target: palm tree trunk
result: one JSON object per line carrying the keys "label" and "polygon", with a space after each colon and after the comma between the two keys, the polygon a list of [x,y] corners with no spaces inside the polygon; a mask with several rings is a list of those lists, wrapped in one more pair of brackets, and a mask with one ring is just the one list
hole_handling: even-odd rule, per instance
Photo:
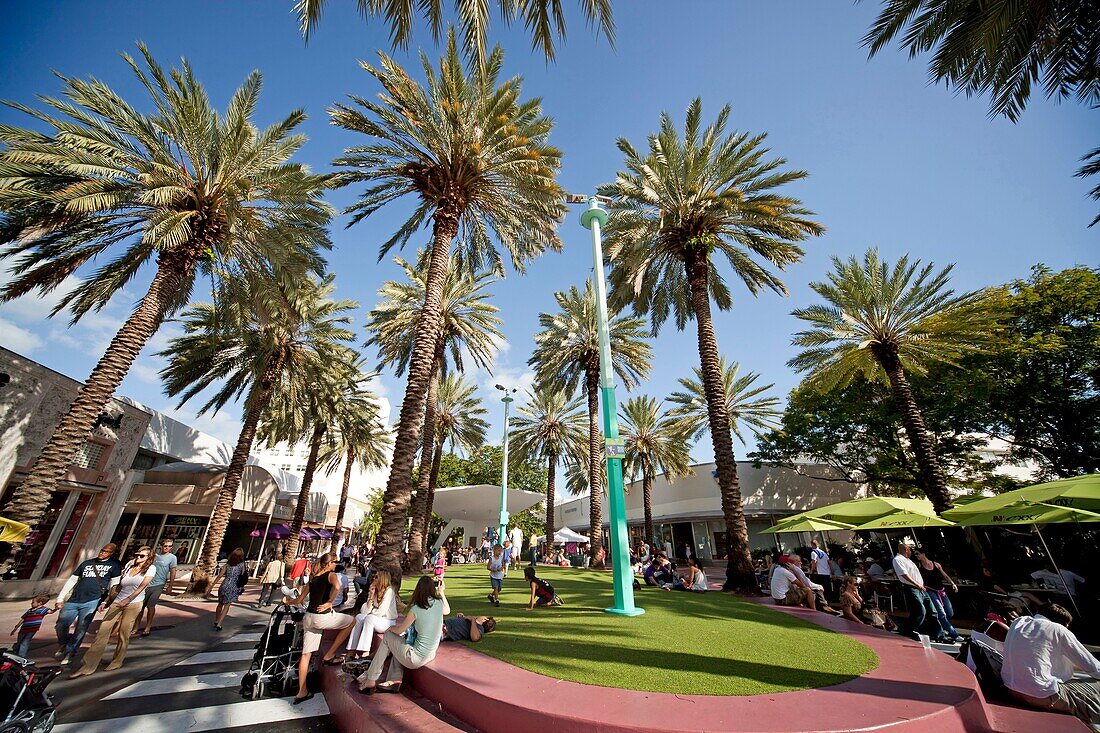
{"label": "palm tree trunk", "polygon": [[436,441],[436,447],[433,455],[429,480],[426,509],[425,514],[426,517],[424,527],[424,552],[427,553],[428,540],[434,503],[434,497],[437,486],[445,436],[441,434]]}
{"label": "palm tree trunk", "polygon": [[329,547],[329,551],[337,551],[342,534],[343,524],[349,491],[352,472],[354,461],[354,452],[349,449],[346,455],[346,461],[343,479],[341,495],[334,527],[334,538]]}
{"label": "palm tree trunk", "polygon": [[558,458],[556,454],[550,454],[547,458],[546,511],[545,526],[545,532],[546,542],[552,546],[555,528],[554,529],[556,467]]}
{"label": "palm tree trunk", "polygon": [[436,433],[436,410],[438,399],[438,388],[444,353],[445,342],[442,333],[437,340],[433,365],[424,412],[424,419],[420,465],[416,494],[412,501],[412,521],[409,535],[406,571],[419,572],[423,564],[425,538],[431,515],[426,515],[430,481],[430,465],[435,451]]}
{"label": "palm tree trunk", "polygon": [[[599,422],[599,357],[592,357],[585,367],[585,384],[587,396],[589,419],[589,466],[590,510],[589,545],[590,567],[603,568],[603,562],[601,553],[602,545],[602,496],[604,472],[604,461],[603,438]],[[552,534],[548,540],[552,542]]]}
{"label": "palm tree trunk", "polygon": [[685,264],[696,322],[703,387],[707,401],[708,416],[726,531],[727,557],[726,579],[722,590],[759,595],[759,588],[752,566],[747,528],[733,448],[729,416],[724,398],[723,381],[716,338],[714,332],[707,286],[709,265],[706,249],[692,245],[685,252]]}
{"label": "palm tree trunk", "polygon": [[241,431],[224,478],[206,535],[205,541],[186,593],[203,597],[209,591],[211,578],[224,537],[236,497],[251,450],[259,422],[271,398],[283,364],[284,357],[281,351],[268,365],[253,389],[246,403],[247,407]]}
{"label": "palm tree trunk", "polygon": [[409,376],[400,412],[390,473],[383,496],[382,515],[378,533],[374,563],[400,575],[400,557],[411,492],[411,480],[427,392],[434,362],[435,348],[441,330],[443,294],[450,254],[450,244],[458,232],[459,211],[441,209],[436,212],[433,230],[433,244],[425,287],[425,300],[417,326],[414,349],[409,367]]}
{"label": "palm tree trunk", "polygon": [[652,463],[647,462],[642,475],[643,489],[644,522],[645,542],[652,545],[654,535],[652,509],[652,486],[654,479]]}
{"label": "palm tree trunk", "polygon": [[[12,500],[3,508],[5,516],[26,523],[34,529],[45,514],[51,496],[71,464],[73,457],[89,436],[100,413],[107,404],[148,340],[159,328],[166,314],[179,300],[179,294],[194,271],[200,250],[189,243],[180,248],[166,251],[159,256],[157,271],[145,296],[117,333],[38,456],[26,480],[15,490]],[[14,545],[13,549],[17,554],[22,545]]]}
{"label": "palm tree trunk", "polygon": [[309,454],[293,517],[290,526],[290,534],[284,546],[283,561],[288,564],[292,564],[297,557],[299,544],[299,535],[305,520],[305,512],[308,504],[319,452],[322,440],[326,430],[326,425],[322,422],[317,422],[314,427]]}
{"label": "palm tree trunk", "polygon": [[873,353],[887,375],[895,404],[901,415],[906,434],[916,457],[919,481],[922,489],[939,515],[952,507],[952,501],[946,485],[945,477],[932,444],[931,436],[926,427],[921,410],[917,404],[904,370],[895,348],[873,346]]}

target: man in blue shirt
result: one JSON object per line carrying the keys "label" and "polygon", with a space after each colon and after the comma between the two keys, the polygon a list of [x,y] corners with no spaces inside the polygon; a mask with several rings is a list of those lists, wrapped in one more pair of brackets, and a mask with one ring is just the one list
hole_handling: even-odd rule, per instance
{"label": "man in blue shirt", "polygon": [[[54,657],[61,659],[60,664],[67,665],[79,649],[88,627],[92,621],[103,597],[113,579],[121,576],[122,568],[118,560],[113,559],[118,547],[113,542],[102,547],[97,557],[80,563],[74,570],[57,596],[54,606],[59,612],[55,627],[59,648]],[[75,629],[69,632],[75,621]]]}

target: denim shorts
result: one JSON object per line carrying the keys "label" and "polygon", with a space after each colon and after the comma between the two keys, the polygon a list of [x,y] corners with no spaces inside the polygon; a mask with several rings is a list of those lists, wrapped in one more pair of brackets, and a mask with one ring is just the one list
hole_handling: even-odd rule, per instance
{"label": "denim shorts", "polygon": [[500,591],[502,588],[502,579],[498,578],[494,578],[490,578],[491,585],[494,591]]}

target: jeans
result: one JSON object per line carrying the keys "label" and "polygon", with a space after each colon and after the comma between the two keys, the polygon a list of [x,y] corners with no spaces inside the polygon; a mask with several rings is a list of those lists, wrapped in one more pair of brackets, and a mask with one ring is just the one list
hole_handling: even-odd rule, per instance
{"label": "jeans", "polygon": [[31,631],[32,632],[21,632],[18,636],[17,642],[12,649],[12,653],[17,656],[25,658],[29,658],[29,649],[30,643],[33,638],[35,632]]}
{"label": "jeans", "polygon": [[926,620],[934,619],[938,630],[929,635],[936,639],[943,635],[943,631],[939,624],[936,610],[928,592],[907,584],[903,583],[902,590],[905,598],[909,616],[902,631],[903,635],[912,636],[920,632]]}
{"label": "jeans", "polygon": [[[66,602],[59,613],[55,628],[58,642],[66,655],[73,655],[78,651],[88,628],[91,623],[100,604],[100,599],[96,598],[85,602]],[[70,634],[70,628],[75,621],[76,626],[74,631]]]}
{"label": "jeans", "polygon": [[261,606],[265,606],[270,605],[275,589],[281,584],[273,583],[263,583],[261,587],[261,591],[258,603]]}
{"label": "jeans", "polygon": [[931,601],[936,616],[943,631],[952,637],[959,637],[958,633],[951,623],[950,620],[953,615],[953,608],[949,599],[946,593],[940,593],[936,591],[929,591],[928,595]]}

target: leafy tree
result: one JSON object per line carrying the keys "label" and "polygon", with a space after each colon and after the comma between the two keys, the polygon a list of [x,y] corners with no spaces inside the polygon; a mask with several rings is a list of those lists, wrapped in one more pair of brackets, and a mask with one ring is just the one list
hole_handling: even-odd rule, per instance
{"label": "leafy tree", "polygon": [[664,474],[671,484],[674,478],[692,475],[688,434],[682,423],[670,414],[661,414],[661,403],[654,398],[642,395],[631,398],[621,406],[622,424],[622,435],[625,444],[624,473],[633,479],[639,472],[642,477],[644,520],[644,531],[647,542],[653,542],[654,535],[652,509],[652,485],[659,471]]}
{"label": "leafy tree", "polygon": [[146,293],[110,343],[3,513],[35,527],[43,517],[54,489],[142,348],[164,321],[187,303],[197,275],[265,271],[274,263],[285,278],[325,268],[316,249],[330,246],[325,229],[331,212],[322,199],[327,179],[290,160],[306,140],[294,131],[306,117],[299,109],[262,131],[252,124],[261,86],[261,74],[253,72],[233,96],[224,114],[217,112],[187,63],[167,74],[140,44],[141,61],[122,55],[147,93],[152,112],[144,115],[101,81],[61,77],[65,99],[42,97],[44,110],[9,101],[8,106],[32,116],[47,132],[4,124],[0,129],[0,259],[10,258],[12,278],[0,289],[0,302],[32,292],[50,293],[83,266],[102,256],[111,257],[62,298],[52,315],[69,309],[74,324],[90,311],[99,310],[147,265],[155,262],[155,272]]}
{"label": "leafy tree", "polygon": [[[488,273],[471,274],[458,271],[452,262],[445,281],[442,305],[441,328],[436,345],[424,413],[424,425],[421,443],[421,467],[429,466],[436,451],[436,411],[440,376],[452,368],[463,371],[463,352],[479,367],[489,370],[499,341],[503,340],[497,307],[488,302],[487,286],[496,280]],[[368,315],[367,330],[370,335],[365,345],[378,347],[383,365],[395,366],[399,377],[406,370],[414,352],[416,332],[426,293],[426,258],[422,251],[418,259],[424,267],[416,268],[401,258],[394,260],[406,270],[407,282],[387,281],[379,291],[380,302]],[[418,476],[417,492],[412,504],[413,521],[410,529],[407,567],[421,568],[427,525],[431,515],[428,505],[430,470],[420,470]]]}
{"label": "leafy tree", "polygon": [[350,148],[336,163],[340,185],[366,184],[358,202],[348,209],[353,225],[367,219],[385,205],[411,195],[418,200],[410,216],[380,248],[383,256],[431,223],[432,243],[425,281],[425,294],[399,418],[376,556],[378,563],[393,567],[398,564],[411,492],[411,477],[442,320],[442,303],[453,240],[461,242],[454,265],[461,270],[503,269],[503,258],[490,236],[491,231],[518,270],[547,248],[560,249],[555,227],[564,214],[562,191],[555,180],[562,153],[547,144],[553,121],[542,113],[540,100],[521,101],[521,78],[500,82],[504,53],[496,47],[485,61],[464,72],[453,30],[448,36],[447,53],[436,68],[421,54],[426,82],[422,86],[388,55],[380,54],[380,65],[362,65],[385,89],[376,102],[358,97],[329,111],[334,124],[367,137],[366,144]]}
{"label": "leafy tree", "polygon": [[[541,50],[549,62],[555,59],[555,42],[564,40],[566,33],[565,17],[559,0],[496,0],[503,20],[507,26],[519,17],[531,36],[532,48]],[[415,19],[413,3],[409,2],[394,3],[383,0],[358,0],[359,12],[367,19],[381,16],[389,28],[391,44],[396,48],[407,48]],[[466,50],[479,60],[483,60],[489,23],[490,4],[486,2],[473,3],[455,0],[454,7],[462,33]],[[589,26],[597,26],[609,42],[614,43],[614,27],[611,0],[578,0]],[[307,39],[318,24],[327,0],[298,0],[295,7],[299,17],[302,33]],[[438,42],[443,26],[444,4],[442,0],[430,0],[418,4],[416,8],[428,23],[434,39]]]}
{"label": "leafy tree", "polygon": [[255,273],[247,277],[223,280],[218,304],[192,304],[180,318],[184,334],[171,340],[159,355],[168,360],[161,374],[166,394],[180,398],[180,406],[211,389],[215,390],[197,414],[215,413],[245,396],[243,422],[188,590],[201,596],[206,592],[226,530],[239,486],[259,425],[274,394],[291,392],[293,399],[299,397],[304,374],[316,372],[322,365],[342,358],[353,335],[348,326],[355,301],[333,300],[333,278],[293,280]]}
{"label": "leafy tree", "polygon": [[[592,567],[602,566],[602,500],[605,452],[599,416],[600,364],[598,325],[595,290],[590,279],[582,292],[575,286],[564,292],[554,293],[559,310],[555,314],[540,313],[539,320],[542,330],[535,334],[535,349],[528,363],[533,366],[540,389],[556,389],[566,394],[575,394],[582,381],[587,400],[589,422],[588,454],[583,464],[587,470],[590,495],[590,550]],[[649,371],[652,351],[643,330],[644,319],[609,312],[608,328],[612,345],[612,368],[628,390],[636,385]]]}
{"label": "leafy tree", "polygon": [[827,302],[796,310],[793,314],[811,325],[811,329],[797,333],[792,342],[805,349],[788,363],[799,372],[809,372],[802,385],[826,392],[847,385],[857,377],[886,378],[916,460],[921,488],[939,513],[951,507],[951,499],[931,435],[910,384],[909,373],[923,374],[931,364],[956,364],[964,355],[980,350],[996,326],[996,313],[989,308],[982,291],[957,295],[947,287],[951,265],[936,273],[932,264],[920,268],[919,260],[911,264],[906,254],[892,267],[880,259],[877,250],[869,249],[861,262],[853,256],[846,262],[833,257],[834,269],[827,282],[811,282],[811,287]]}
{"label": "leafy tree", "polygon": [[[775,385],[754,386],[760,375],[752,371],[739,377],[739,362],[728,363],[721,356],[722,390],[730,432],[745,444],[741,429],[742,424],[747,425],[752,432],[757,435],[776,426],[776,420],[781,413],[778,409],[779,399],[761,395]],[[667,400],[677,406],[669,415],[678,419],[679,427],[695,440],[699,440],[709,428],[709,417],[701,369],[694,368],[696,379],[682,378],[678,380],[683,390],[671,394]]]}
{"label": "leafy tree", "polygon": [[723,258],[753,295],[763,289],[786,294],[786,288],[768,266],[781,269],[800,260],[803,252],[797,243],[824,230],[798,200],[778,190],[807,176],[803,170],[784,170],[785,159],[768,157],[771,151],[763,145],[766,135],[726,134],[730,108],[725,106],[711,125],[700,129],[701,102],[697,97],[689,106],[682,139],[667,112],[661,115],[659,132],[649,136],[649,153],[640,154],[628,140],[620,139],[617,145],[625,157],[625,171],[619,171],[615,182],[599,188],[601,194],[611,197],[610,216],[606,230],[613,303],[618,306],[632,305],[636,314],[649,313],[654,336],[671,314],[681,331],[690,319],[695,319],[701,368],[729,548],[725,589],[756,593],[758,588],[749,552],[748,536],[722,388],[723,377],[711,309],[730,310],[733,299],[718,264]]}
{"label": "leafy tree", "polygon": [[587,433],[588,425],[582,404],[577,397],[570,398],[567,392],[543,386],[528,392],[526,404],[518,408],[516,416],[511,419],[512,456],[517,456],[509,462],[521,462],[527,460],[546,459],[546,510],[544,526],[539,531],[549,538],[554,536],[554,514],[557,464],[561,460],[575,460],[575,456],[587,451]]}

